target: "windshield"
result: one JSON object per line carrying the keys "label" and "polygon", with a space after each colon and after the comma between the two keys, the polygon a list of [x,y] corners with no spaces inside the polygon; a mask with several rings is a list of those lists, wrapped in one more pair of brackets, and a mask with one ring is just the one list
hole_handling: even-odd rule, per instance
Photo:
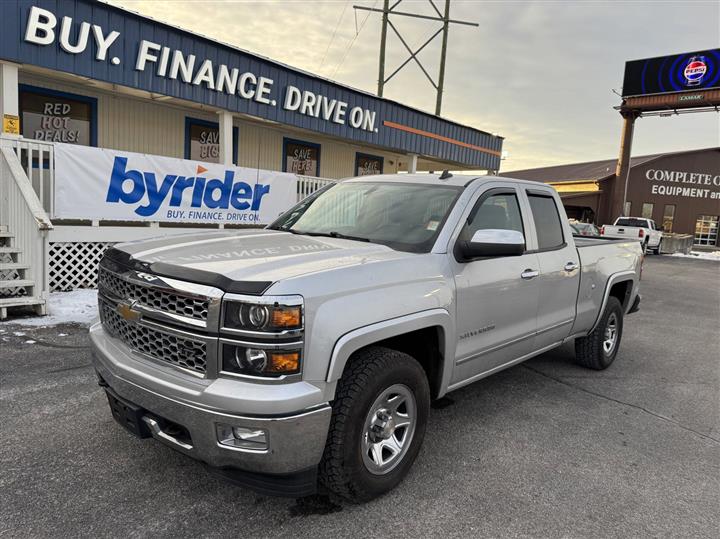
{"label": "windshield", "polygon": [[272,223],[268,228],[301,234],[329,236],[383,244],[398,250],[417,252],[429,252],[451,208],[463,188],[456,186],[373,182],[347,182],[335,184],[311,195]]}

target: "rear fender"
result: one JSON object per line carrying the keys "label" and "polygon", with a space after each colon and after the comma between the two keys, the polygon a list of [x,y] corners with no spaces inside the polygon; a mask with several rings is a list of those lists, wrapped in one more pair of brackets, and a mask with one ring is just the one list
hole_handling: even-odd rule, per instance
{"label": "rear fender", "polygon": [[588,333],[592,333],[597,326],[605,309],[610,296],[611,289],[615,284],[627,281],[631,281],[631,285],[629,293],[627,293],[626,298],[623,304],[624,311],[628,311],[632,307],[633,299],[637,292],[637,273],[634,271],[623,271],[611,275],[607,282],[604,292],[603,300],[595,321]]}

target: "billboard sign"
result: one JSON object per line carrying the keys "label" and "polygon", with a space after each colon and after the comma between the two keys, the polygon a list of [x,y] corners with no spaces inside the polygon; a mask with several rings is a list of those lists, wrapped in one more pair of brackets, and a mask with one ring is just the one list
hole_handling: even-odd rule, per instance
{"label": "billboard sign", "polygon": [[293,174],[209,163],[121,151],[58,143],[55,147],[55,217],[73,219],[174,222],[257,225],[270,223],[297,202],[297,176]]}
{"label": "billboard sign", "polygon": [[706,50],[626,62],[622,94],[624,97],[704,90],[712,88],[720,88],[720,49],[711,49]]}

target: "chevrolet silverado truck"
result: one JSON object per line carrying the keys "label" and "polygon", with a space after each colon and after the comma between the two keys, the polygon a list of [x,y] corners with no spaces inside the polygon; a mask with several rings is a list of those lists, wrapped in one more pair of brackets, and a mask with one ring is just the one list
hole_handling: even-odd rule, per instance
{"label": "chevrolet silverado truck", "polygon": [[96,370],[115,419],[138,437],[150,437],[197,460],[232,481],[266,493],[299,497],[322,490],[358,503],[386,493],[401,481],[416,459],[425,434],[431,402],[455,390],[573,340],[578,364],[593,369],[607,369],[618,355],[625,315],[638,310],[642,253],[639,242],[573,237],[559,196],[549,185],[489,176],[473,178],[444,175],[380,175],[339,181],[309,196],[264,229],[222,230],[117,245],[106,252],[99,269],[99,322],[90,328]]}
{"label": "chevrolet silverado truck", "polygon": [[608,238],[623,239],[628,239],[633,238],[641,243],[643,252],[652,251],[654,255],[660,253],[663,234],[662,228],[657,226],[654,220],[640,217],[620,217],[615,220],[614,225],[604,225],[600,231],[601,235]]}

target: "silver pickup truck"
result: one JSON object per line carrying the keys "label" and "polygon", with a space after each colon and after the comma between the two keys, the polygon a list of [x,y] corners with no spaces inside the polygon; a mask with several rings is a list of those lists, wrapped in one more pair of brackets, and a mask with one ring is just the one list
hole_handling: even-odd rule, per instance
{"label": "silver pickup truck", "polygon": [[625,315],[638,310],[642,252],[637,241],[574,238],[557,192],[542,184],[489,176],[474,177],[423,175],[382,175],[345,180],[311,195],[265,229],[206,232],[114,246],[103,258],[99,272],[99,322],[90,328],[95,367],[115,419],[137,436],[153,438],[208,465],[210,469],[234,482],[268,493],[299,497],[324,489],[352,501],[368,500],[389,491],[407,474],[421,447],[432,400],[574,339],[577,363],[592,369],[605,369],[617,358]]}

